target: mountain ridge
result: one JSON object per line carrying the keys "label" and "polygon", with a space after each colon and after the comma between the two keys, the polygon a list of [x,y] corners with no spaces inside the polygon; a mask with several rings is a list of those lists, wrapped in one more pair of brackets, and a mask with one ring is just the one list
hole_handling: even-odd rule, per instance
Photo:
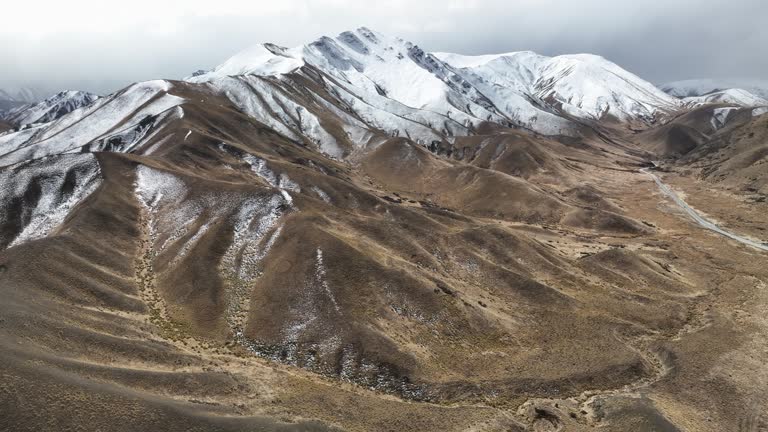
{"label": "mountain ridge", "polygon": [[[438,58],[445,53],[426,53],[413,43],[381,34],[362,27],[356,30],[344,32],[335,38],[323,37],[309,44],[293,48],[285,48],[262,44],[239,53],[208,73],[187,79],[192,82],[204,82],[232,75],[276,76],[295,71],[308,64],[348,84],[347,88],[365,101],[376,95],[387,97],[415,109],[422,109],[442,115],[461,115],[460,121],[477,127],[481,121],[508,122],[545,134],[574,134],[575,126],[560,115],[562,111],[585,120],[596,120],[605,115],[615,115],[618,119],[651,123],[679,108],[676,99],[667,96],[648,83],[626,72],[619,73],[619,80],[631,83],[627,88],[642,101],[650,94],[658,106],[640,102],[631,95],[617,95],[608,91],[595,95],[587,95],[566,80],[571,73],[579,73],[583,76],[597,75],[601,69],[604,77],[614,77],[620,68],[597,56],[561,56],[553,59],[527,52],[533,63],[518,66],[540,74],[541,82],[537,88],[518,79],[509,86],[513,89],[496,96],[494,87],[482,86],[482,77],[469,82],[463,71]],[[526,53],[512,53],[516,55],[492,55],[493,59],[519,57]],[[535,63],[543,63],[549,58],[551,64],[542,65],[539,71]],[[580,100],[574,105],[568,104],[575,96]],[[455,59],[460,57],[456,54],[445,57]],[[594,87],[599,87],[599,76]]]}

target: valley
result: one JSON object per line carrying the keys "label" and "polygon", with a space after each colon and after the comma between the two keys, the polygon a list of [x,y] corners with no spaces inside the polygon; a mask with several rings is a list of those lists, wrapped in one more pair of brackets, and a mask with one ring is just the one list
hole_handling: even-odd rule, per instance
{"label": "valley", "polygon": [[694,209],[683,200],[667,185],[662,182],[657,175],[650,172],[646,169],[641,169],[641,172],[648,174],[656,183],[661,191],[671,199],[683,210],[700,225],[705,228],[742,243],[760,250],[768,250],[768,246],[763,242],[754,241],[724,230],[719,227],[714,223],[704,218]]}

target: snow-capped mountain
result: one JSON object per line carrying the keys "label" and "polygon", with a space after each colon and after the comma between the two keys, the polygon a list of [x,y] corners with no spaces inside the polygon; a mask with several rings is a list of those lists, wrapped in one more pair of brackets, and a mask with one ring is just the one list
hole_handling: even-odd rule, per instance
{"label": "snow-capped mountain", "polygon": [[[168,94],[172,86],[168,81],[148,81],[130,86],[114,94],[97,99],[93,103],[76,109],[56,120],[24,129],[17,132],[0,135],[0,166],[5,166],[28,160],[59,154],[76,153],[84,151],[113,151],[130,152],[144,138],[148,138],[156,123],[160,123],[161,117],[180,116],[181,112],[172,112],[172,108],[184,102],[183,98]],[[91,96],[77,99],[85,101]]]}
{"label": "snow-capped mountain", "polygon": [[707,104],[726,104],[747,107],[759,107],[768,106],[768,100],[757,96],[745,90],[733,88],[721,91],[717,91],[698,96],[685,97],[681,100],[688,106],[695,107]]}
{"label": "snow-capped mountain", "polygon": [[130,152],[145,146],[164,121],[181,117],[184,103],[186,94],[203,92],[221,97],[242,112],[280,134],[337,159],[347,158],[398,135],[434,149],[446,142],[450,147],[457,137],[472,135],[486,123],[527,130],[541,135],[578,137],[603,124],[640,130],[662,122],[688,106],[602,57],[582,54],[548,57],[529,52],[479,56],[426,52],[413,43],[362,28],[291,49],[264,43],[239,53],[209,72],[199,71],[182,82],[154,81],[135,84],[117,93],[94,101],[94,95],[72,92],[61,93],[36,106],[14,114],[13,123],[34,125],[24,130],[0,136],[0,166],[53,154],[76,152],[82,149]]}
{"label": "snow-capped mountain", "polygon": [[5,117],[6,120],[14,124],[23,125],[38,123],[46,123],[55,120],[68,113],[77,109],[88,105],[95,101],[99,96],[91,93],[79,91],[63,91],[38,103],[17,108],[9,112]]}
{"label": "snow-capped mountain", "polygon": [[[450,136],[470,135],[471,129],[486,121],[529,127],[535,125],[515,123],[501,112],[480,92],[449,66],[410,42],[390,37],[362,28],[352,32],[344,32],[335,38],[323,37],[310,44],[290,49],[269,44],[259,45],[236,55],[209,73],[190,78],[191,82],[205,82],[234,96],[236,102],[257,118],[282,130],[286,129],[272,120],[271,112],[276,112],[281,124],[296,114],[294,109],[283,110],[286,95],[291,99],[290,105],[308,105],[306,100],[297,100],[295,96],[310,97],[313,105],[323,106],[334,105],[343,109],[329,111],[344,124],[351,136],[359,136],[362,130],[379,130],[388,135],[402,135],[426,144]],[[299,121],[304,123],[299,129],[312,131],[312,140],[327,142],[328,130],[319,119],[322,114],[310,111]],[[308,89],[300,95],[288,96],[284,90],[294,87],[290,82],[300,76],[314,80],[322,87]],[[267,98],[244,98],[245,94],[234,80],[247,81],[247,86],[270,94]],[[547,128],[549,134],[570,133],[568,121],[561,120],[563,127],[559,130]],[[328,148],[339,147],[339,143],[325,143]],[[298,129],[289,123],[287,129]],[[268,90],[274,86],[279,87],[276,91]]]}
{"label": "snow-capped mountain", "polygon": [[647,82],[599,56],[585,54],[548,57],[529,52],[517,52],[505,54],[480,56],[467,56],[445,53],[436,53],[437,57],[458,68],[473,84],[484,87],[486,94],[492,94],[499,103],[509,99],[510,93],[515,93],[530,100],[542,101],[550,107],[555,107],[576,118],[598,120],[610,117],[623,121],[639,121],[651,124],[680,108],[679,102]]}
{"label": "snow-capped mountain", "polygon": [[444,53],[427,53],[413,43],[378,33],[364,27],[332,38],[324,37],[310,44],[292,48],[285,48],[270,44],[259,45],[239,53],[210,72],[187,78],[192,83],[206,82],[230,94],[233,76],[247,76],[237,79],[273,83],[290,80],[287,75],[319,73],[325,90],[343,101],[359,119],[390,134],[403,134],[422,142],[438,141],[443,136],[466,135],[485,121],[528,129],[546,135],[576,135],[579,127],[573,120],[599,120],[607,118],[648,125],[679,109],[681,104],[655,87],[604,59],[595,56],[579,55],[550,58],[530,53],[514,53],[490,56],[470,57]]}
{"label": "snow-capped mountain", "polygon": [[9,87],[0,89],[0,100],[4,100],[9,101],[28,104],[40,101],[50,94],[49,93],[32,87],[18,87],[12,88]]}
{"label": "snow-capped mountain", "polygon": [[734,79],[693,79],[673,82],[661,85],[659,88],[670,95],[681,98],[701,96],[730,89],[742,89],[756,96],[764,99],[768,99],[768,81],[764,80]]}

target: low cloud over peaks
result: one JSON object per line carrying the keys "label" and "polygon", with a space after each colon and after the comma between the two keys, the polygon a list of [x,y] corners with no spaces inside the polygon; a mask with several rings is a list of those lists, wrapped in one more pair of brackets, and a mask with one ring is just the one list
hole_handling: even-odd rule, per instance
{"label": "low cloud over peaks", "polygon": [[586,52],[602,55],[644,78],[657,83],[690,78],[713,77],[768,78],[768,57],[762,55],[768,43],[768,29],[763,22],[768,13],[768,3],[757,0],[739,0],[618,2],[601,0],[522,0],[513,2],[496,0],[409,1],[397,0],[366,4],[349,0],[219,1],[152,2],[140,0],[117,6],[86,0],[66,2],[43,1],[36,4],[33,15],[23,3],[3,7],[7,25],[0,29],[0,57],[4,61],[0,87],[30,85],[53,89],[77,88],[106,94],[130,82],[156,78],[181,78],[198,69],[210,69],[243,48],[263,41],[292,46],[363,25],[411,40],[428,50],[476,54],[531,50],[547,55]]}

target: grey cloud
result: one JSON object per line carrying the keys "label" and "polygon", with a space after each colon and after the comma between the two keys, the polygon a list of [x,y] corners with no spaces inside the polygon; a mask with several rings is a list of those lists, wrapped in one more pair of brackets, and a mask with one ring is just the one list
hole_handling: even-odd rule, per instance
{"label": "grey cloud", "polygon": [[442,1],[435,0],[368,4],[339,0],[300,1],[301,10],[272,13],[267,15],[200,17],[189,15],[174,17],[175,31],[148,33],[144,27],[96,36],[74,30],[31,40],[14,34],[0,34],[0,86],[28,85],[50,89],[75,88],[105,93],[135,81],[157,78],[182,78],[197,69],[213,67],[238,51],[259,42],[271,42],[291,46],[308,42],[324,34],[333,34],[363,25],[413,41],[427,50],[476,54],[528,50],[550,55],[579,52],[588,52],[602,55],[646,79],[657,83],[688,78],[723,77],[768,78],[768,56],[763,55],[768,45],[768,26],[764,25],[768,12],[768,3],[761,0],[648,0],[639,2],[594,0]]}

